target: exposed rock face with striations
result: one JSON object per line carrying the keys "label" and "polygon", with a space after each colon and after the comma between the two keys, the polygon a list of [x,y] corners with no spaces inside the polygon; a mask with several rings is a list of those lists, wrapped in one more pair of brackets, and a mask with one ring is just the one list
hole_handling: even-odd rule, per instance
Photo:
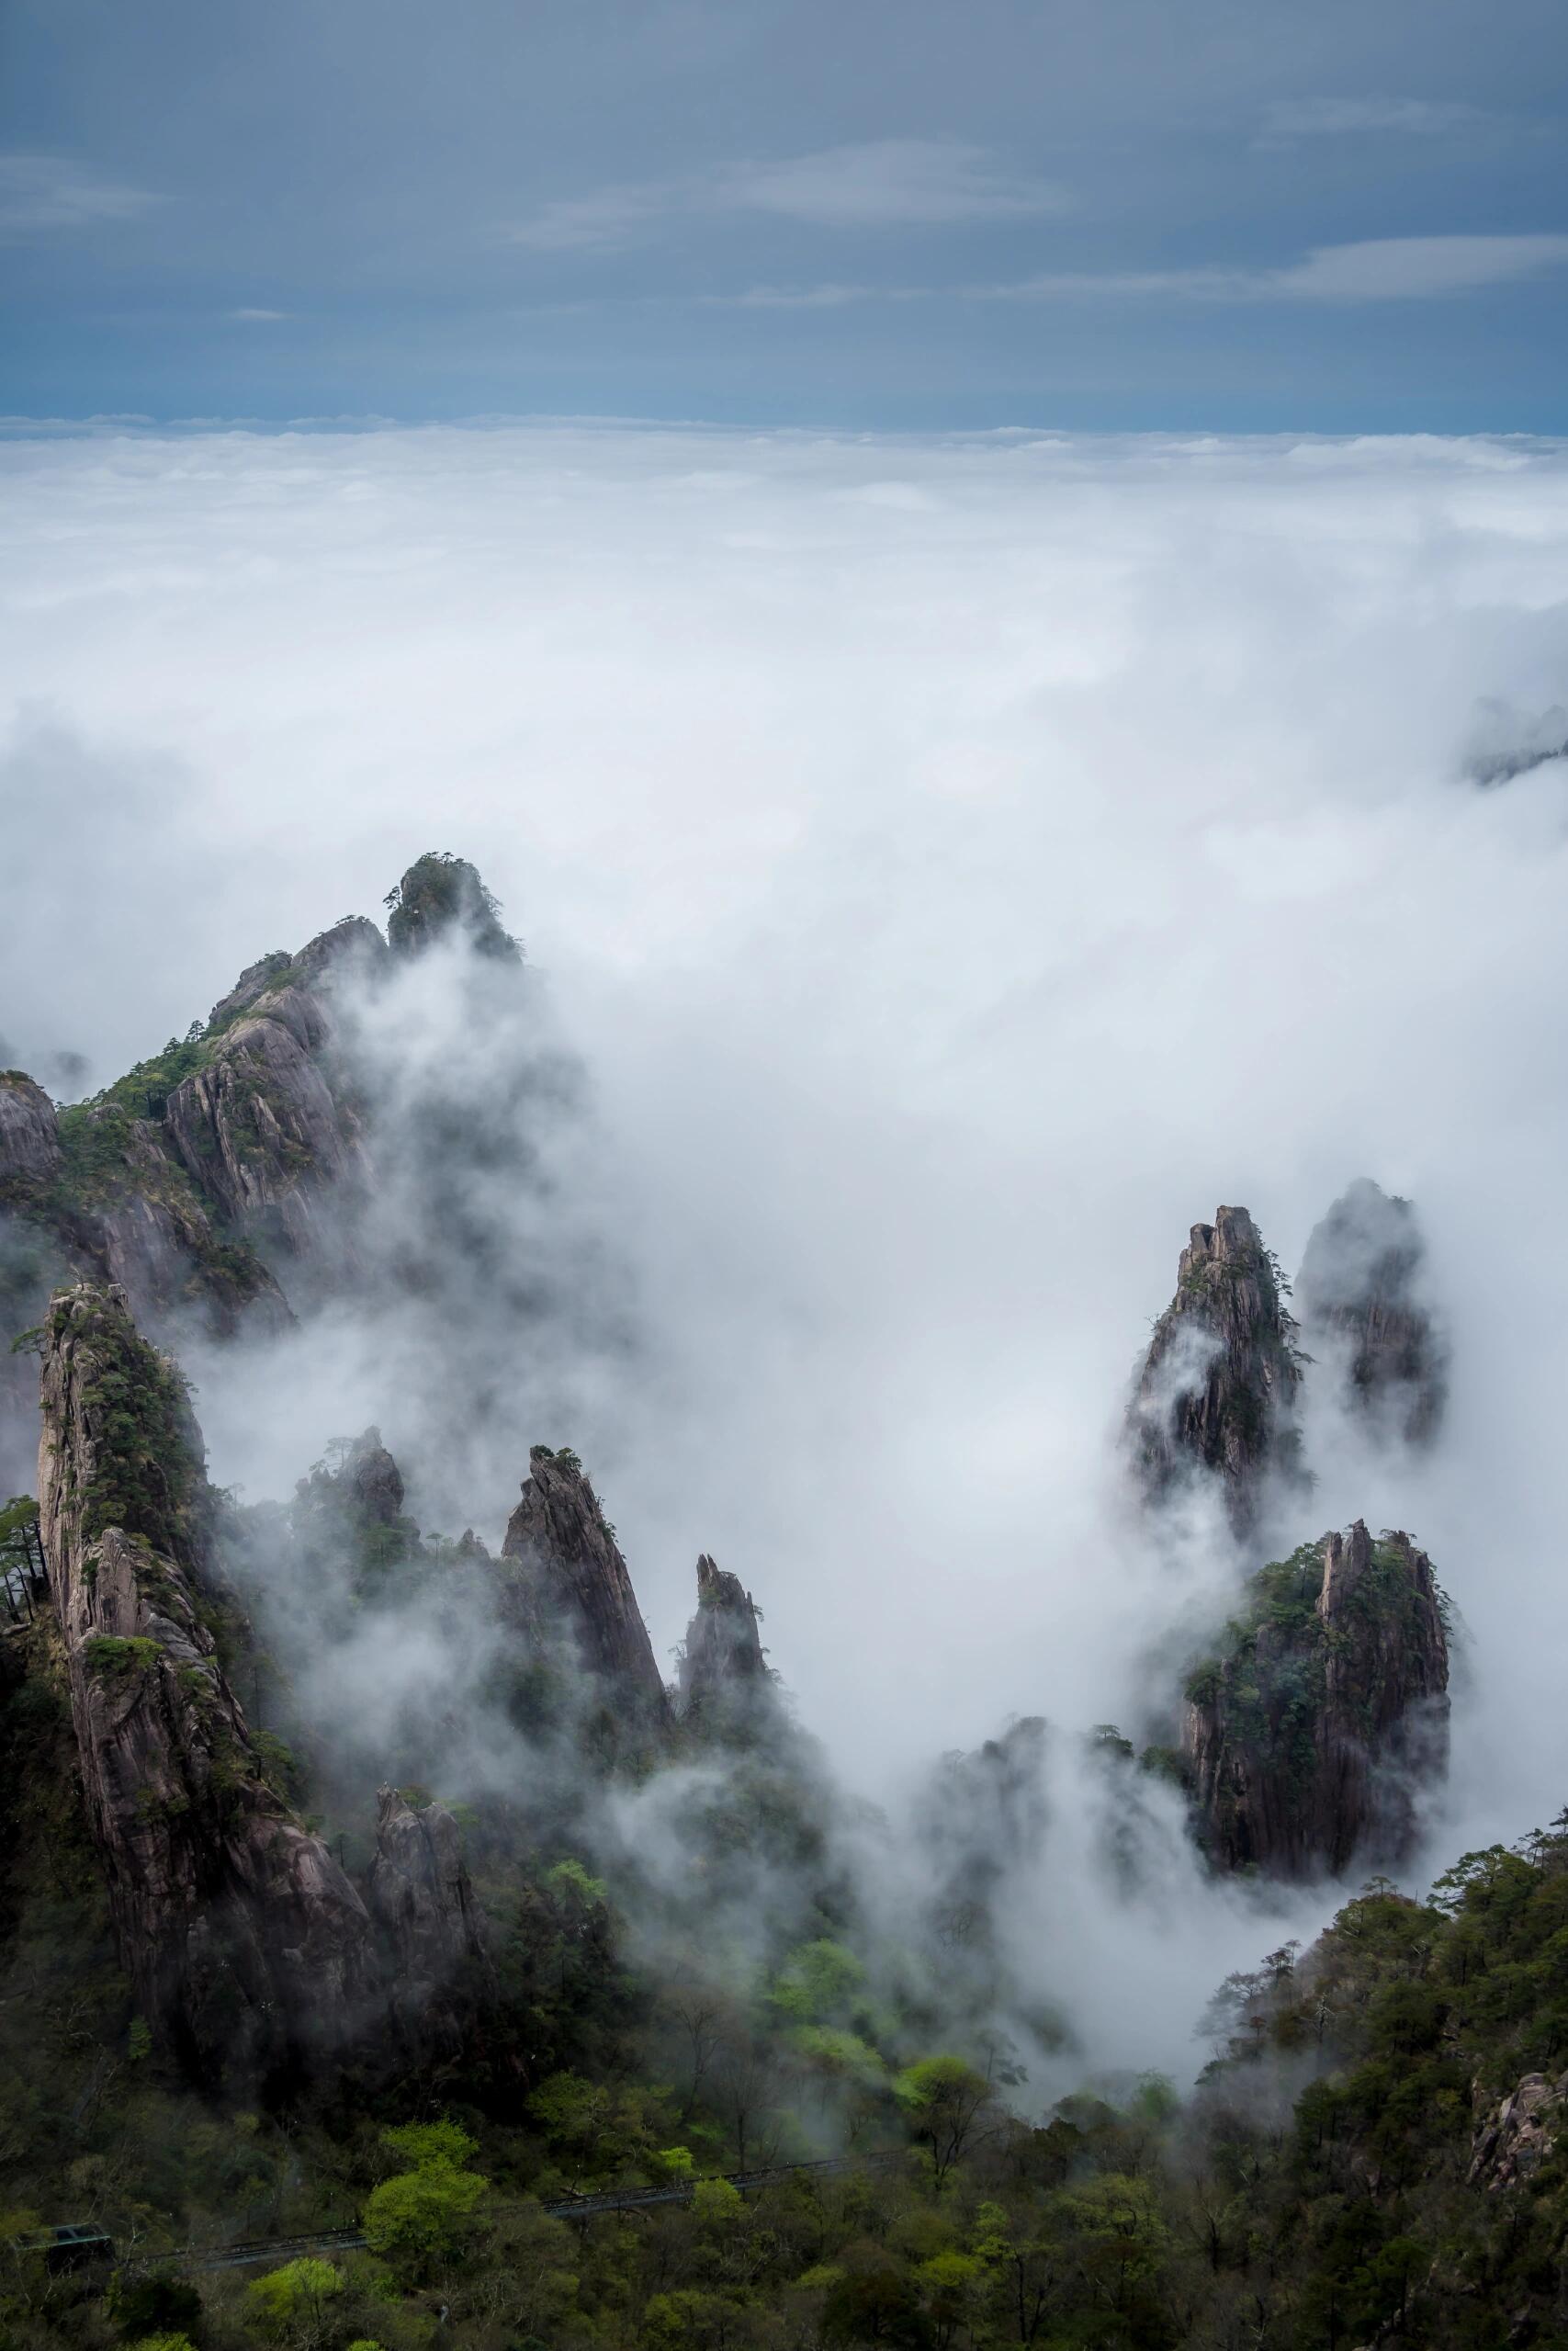
{"label": "exposed rock face with striations", "polygon": [[322,1194],[346,1183],[363,1187],[368,1173],[359,1120],[342,1079],[322,1066],[333,1039],[331,989],[345,971],[364,973],[384,959],[387,950],[374,924],[350,918],[311,943],[283,972],[274,972],[246,1001],[249,985],[274,959],[254,967],[225,1004],[241,1000],[207,1062],[173,1090],[164,1117],[169,1141],[187,1174],[216,1200],[229,1225],[286,1258],[331,1258],[339,1243],[323,1230]]}
{"label": "exposed rock face with striations", "polygon": [[81,1284],[52,1301],[47,1328],[39,1470],[40,1519],[51,1590],[65,1649],[85,1806],[108,1884],[118,1938],[143,2012],[162,2041],[199,2080],[240,2085],[289,2078],[358,2030],[378,1991],[369,1921],[363,1904],[321,1839],[305,1829],[270,1782],[217,1654],[204,1581],[208,1503],[197,1438],[175,1373],[135,1331],[122,1294]]}
{"label": "exposed rock face with striations", "polygon": [[62,1156],[56,1113],[49,1095],[26,1074],[18,1071],[0,1071],[0,1195],[10,1182],[48,1184],[58,1174]]}
{"label": "exposed rock face with striations", "polygon": [[1300,1481],[1300,1438],[1294,1416],[1300,1376],[1292,1320],[1282,1303],[1272,1261],[1246,1208],[1220,1206],[1213,1225],[1197,1224],[1180,1258],[1176,1294],[1156,1327],[1128,1413],[1128,1440],[1144,1496],[1155,1506],[1171,1498],[1194,1476],[1218,1479],[1231,1526],[1242,1539],[1253,1532],[1269,1480]]}
{"label": "exposed rock face with striations", "polygon": [[1541,2073],[1525,2074],[1474,2136],[1468,2183],[1495,2191],[1511,2188],[1530,2179],[1552,2153],[1561,2135],[1568,2097],[1568,2072],[1552,2080]]}
{"label": "exposed rock face with striations", "polygon": [[626,1564],[591,1485],[574,1453],[536,1445],[530,1451],[530,1470],[502,1543],[503,1597],[514,1620],[536,1641],[562,1633],[574,1645],[579,1663],[622,1708],[650,1724],[668,1720],[668,1701]]}
{"label": "exposed rock face with striations", "polygon": [[1227,1625],[1218,1652],[1188,1676],[1182,1743],[1201,1837],[1216,1861],[1292,1879],[1346,1870],[1351,1862],[1396,1864],[1408,1856],[1416,1832],[1417,1795],[1446,1770],[1449,1658],[1442,1604],[1427,1557],[1401,1532],[1374,1542],[1359,1520],[1345,1536],[1335,1532],[1249,1577],[1244,1609]]}
{"label": "exposed rock face with striations", "polygon": [[458,2055],[469,2039],[475,2007],[493,2000],[496,1986],[488,1950],[488,1926],[474,1893],[463,1856],[458,1822],[437,1802],[416,1808],[388,1785],[378,1790],[377,1850],[369,1879],[369,1904],[389,1946],[395,1974],[394,2009],[410,2047],[422,2057]]}
{"label": "exposed rock face with striations", "polygon": [[722,1569],[705,1553],[696,1564],[697,1610],[689,1625],[680,1661],[679,1685],[683,1719],[708,1731],[739,1730],[753,1726],[771,1707],[773,1696],[773,1681],[761,1642],[758,1612],[750,1595],[733,1573]]}
{"label": "exposed rock face with striations", "polygon": [[1435,1437],[1446,1399],[1449,1350],[1418,1291],[1427,1249],[1410,1202],[1385,1194],[1370,1179],[1359,1179],[1332,1207],[1310,1236],[1296,1286],[1305,1348],[1319,1368],[1313,1377],[1337,1380],[1344,1404],[1367,1419],[1376,1431],[1420,1446]]}

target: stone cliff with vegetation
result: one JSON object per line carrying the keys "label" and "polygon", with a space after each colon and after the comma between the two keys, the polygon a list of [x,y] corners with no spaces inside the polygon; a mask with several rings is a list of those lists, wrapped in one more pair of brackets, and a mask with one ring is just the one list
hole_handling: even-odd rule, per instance
{"label": "stone cliff with vegetation", "polygon": [[[0,1295],[15,1338],[0,1407],[38,1445],[38,1490],[0,1519],[0,2351],[826,2351],[834,2345],[1236,2351],[1483,2351],[1562,2337],[1564,1824],[1517,1848],[1469,1856],[1419,1904],[1374,1881],[1306,1953],[1288,1945],[1222,1987],[1208,2024],[1214,2057],[1191,2097],[1149,2075],[1073,2091],[1073,2027],[1041,1968],[1038,1901],[1070,1914],[1054,1730],[1032,1714],[930,1774],[909,1846],[838,1785],[771,1666],[744,1574],[698,1556],[695,1609],[666,1686],[617,1531],[570,1447],[537,1442],[500,1543],[422,1526],[430,1464],[392,1423],[330,1441],[281,1501],[214,1491],[177,1358],[193,1334],[212,1362],[352,1310],[371,1280],[429,1303],[440,1362],[399,1356],[417,1427],[420,1381],[454,1386],[441,1428],[485,1415],[501,1491],[457,1492],[476,1524],[497,1531],[527,1440],[507,1377],[549,1349],[546,1278],[508,1265],[491,1200],[548,1199],[528,1127],[576,1098],[547,1055],[505,1077],[511,1126],[463,1094],[479,1057],[403,1095],[363,1048],[390,988],[457,977],[486,1016],[532,985],[519,946],[471,865],[432,853],[390,894],[386,936],[358,917],[252,965],[205,1022],[86,1103],[58,1105],[23,1072],[0,1075]],[[1193,1654],[1144,1758],[1102,1724],[1076,1780],[1125,1896],[1157,1815],[1190,1872],[1296,1880],[1404,1867],[1447,1753],[1448,1609],[1412,1538],[1354,1525],[1259,1566],[1265,1535],[1308,1509],[1304,1384],[1329,1380],[1369,1433],[1418,1445],[1435,1430],[1444,1357],[1406,1205],[1355,1186],[1314,1235],[1303,1272],[1303,1351],[1275,1262],[1245,1208],[1195,1226],[1138,1377],[1127,1440],[1151,1551],[1206,1529],[1231,1589]],[[451,1299],[504,1298],[509,1350],[468,1360]],[[103,2225],[113,2253],[73,2267],[38,2233],[63,2221]],[[204,2266],[239,2238],[275,2241],[253,2268]],[[440,1286],[443,1250],[470,1284]]]}

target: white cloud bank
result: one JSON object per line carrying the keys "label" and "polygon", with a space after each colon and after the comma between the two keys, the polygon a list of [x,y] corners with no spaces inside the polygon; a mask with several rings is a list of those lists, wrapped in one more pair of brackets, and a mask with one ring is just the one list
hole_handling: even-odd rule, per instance
{"label": "white cloud bank", "polygon": [[[330,436],[82,439],[0,451],[14,537],[4,585],[6,1028],[17,1050],[85,1049],[106,1076],[206,1011],[243,963],[376,901],[416,852],[438,844],[475,857],[528,943],[592,1069],[607,1139],[593,1177],[617,1247],[636,1264],[657,1357],[586,1403],[581,1429],[516,1430],[580,1446],[619,1527],[662,1653],[682,1630],[700,1546],[750,1583],[807,1717],[870,1783],[1026,1712],[1080,1725],[1125,1712],[1133,1655],[1176,1604],[1115,1508],[1106,1437],[1190,1222],[1242,1201],[1290,1268],[1327,1201],[1359,1172],[1417,1199],[1457,1347],[1450,1437],[1435,1462],[1409,1473],[1336,1461],[1301,1526],[1406,1524],[1428,1548],[1475,1635],[1444,1848],[1521,1830],[1568,1797],[1559,1698],[1568,1625],[1558,1370],[1567,1315],[1568,774],[1554,762],[1483,794],[1459,774],[1482,700],[1538,712],[1563,700],[1568,658],[1568,458],[1516,443],[1090,442],[1022,435],[941,443],[538,427]],[[1147,1954],[1164,1989],[1107,1972],[1105,1997],[1158,2040],[1267,1936],[1224,1907],[1176,1916]],[[300,1421],[298,1395],[231,1410],[211,1371],[200,1400],[220,1476],[278,1491],[333,1431]],[[352,1365],[330,1404],[344,1428],[417,1419],[418,1398],[378,1393],[376,1365]],[[475,1495],[474,1520],[493,1539],[513,1494]]]}

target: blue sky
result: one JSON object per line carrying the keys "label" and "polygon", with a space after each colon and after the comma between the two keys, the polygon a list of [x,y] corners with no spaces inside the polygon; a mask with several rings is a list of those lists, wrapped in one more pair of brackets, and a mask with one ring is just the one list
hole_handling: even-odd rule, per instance
{"label": "blue sky", "polygon": [[0,253],[8,313],[0,408],[28,416],[256,417],[588,413],[897,430],[1028,424],[1231,430],[1562,430],[1568,347],[1568,192],[1563,130],[1568,30],[1560,0],[7,0],[0,60]]}

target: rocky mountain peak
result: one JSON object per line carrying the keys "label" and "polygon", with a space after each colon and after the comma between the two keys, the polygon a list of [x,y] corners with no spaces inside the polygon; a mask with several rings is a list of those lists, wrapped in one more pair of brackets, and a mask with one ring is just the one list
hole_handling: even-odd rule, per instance
{"label": "rocky mountain peak", "polygon": [[339,1475],[346,1496],[364,1520],[378,1526],[396,1526],[401,1515],[405,1487],[397,1462],[381,1442],[379,1429],[367,1429],[348,1452]]}
{"label": "rocky mountain peak", "polygon": [[705,1553],[696,1564],[697,1609],[690,1622],[681,1656],[679,1679],[682,1713],[686,1719],[714,1728],[750,1716],[773,1691],[760,1635],[758,1612],[751,1597],[736,1575],[721,1568]]}
{"label": "rocky mountain peak", "polygon": [[530,1472],[507,1527],[502,1549],[502,1561],[512,1563],[524,1613],[542,1634],[559,1629],[573,1641],[581,1664],[635,1711],[662,1721],[668,1711],[665,1692],[626,1563],[576,1453],[536,1444],[530,1451]]}
{"label": "rocky mountain peak", "polygon": [[414,861],[389,898],[388,940],[394,955],[404,956],[417,955],[443,938],[462,934],[478,954],[501,961],[522,962],[519,943],[503,929],[495,899],[470,862],[447,853],[430,852]]}
{"label": "rocky mountain peak", "polygon": [[1218,1477],[1231,1525],[1240,1538],[1252,1533],[1269,1479],[1298,1480],[1300,1441],[1295,1417],[1300,1375],[1293,1321],[1284,1306],[1275,1264],[1245,1207],[1220,1206],[1212,1224],[1195,1224],[1179,1259],[1176,1294],[1155,1328],[1128,1412],[1128,1441],[1145,1498],[1155,1505],[1167,1500],[1195,1475]]}
{"label": "rocky mountain peak", "polygon": [[1427,1248],[1413,1204],[1362,1177],[1352,1183],[1314,1228],[1308,1241],[1296,1285],[1304,1348],[1337,1386],[1343,1405],[1367,1419],[1376,1431],[1420,1446],[1435,1437],[1446,1399],[1448,1349],[1420,1293]]}

